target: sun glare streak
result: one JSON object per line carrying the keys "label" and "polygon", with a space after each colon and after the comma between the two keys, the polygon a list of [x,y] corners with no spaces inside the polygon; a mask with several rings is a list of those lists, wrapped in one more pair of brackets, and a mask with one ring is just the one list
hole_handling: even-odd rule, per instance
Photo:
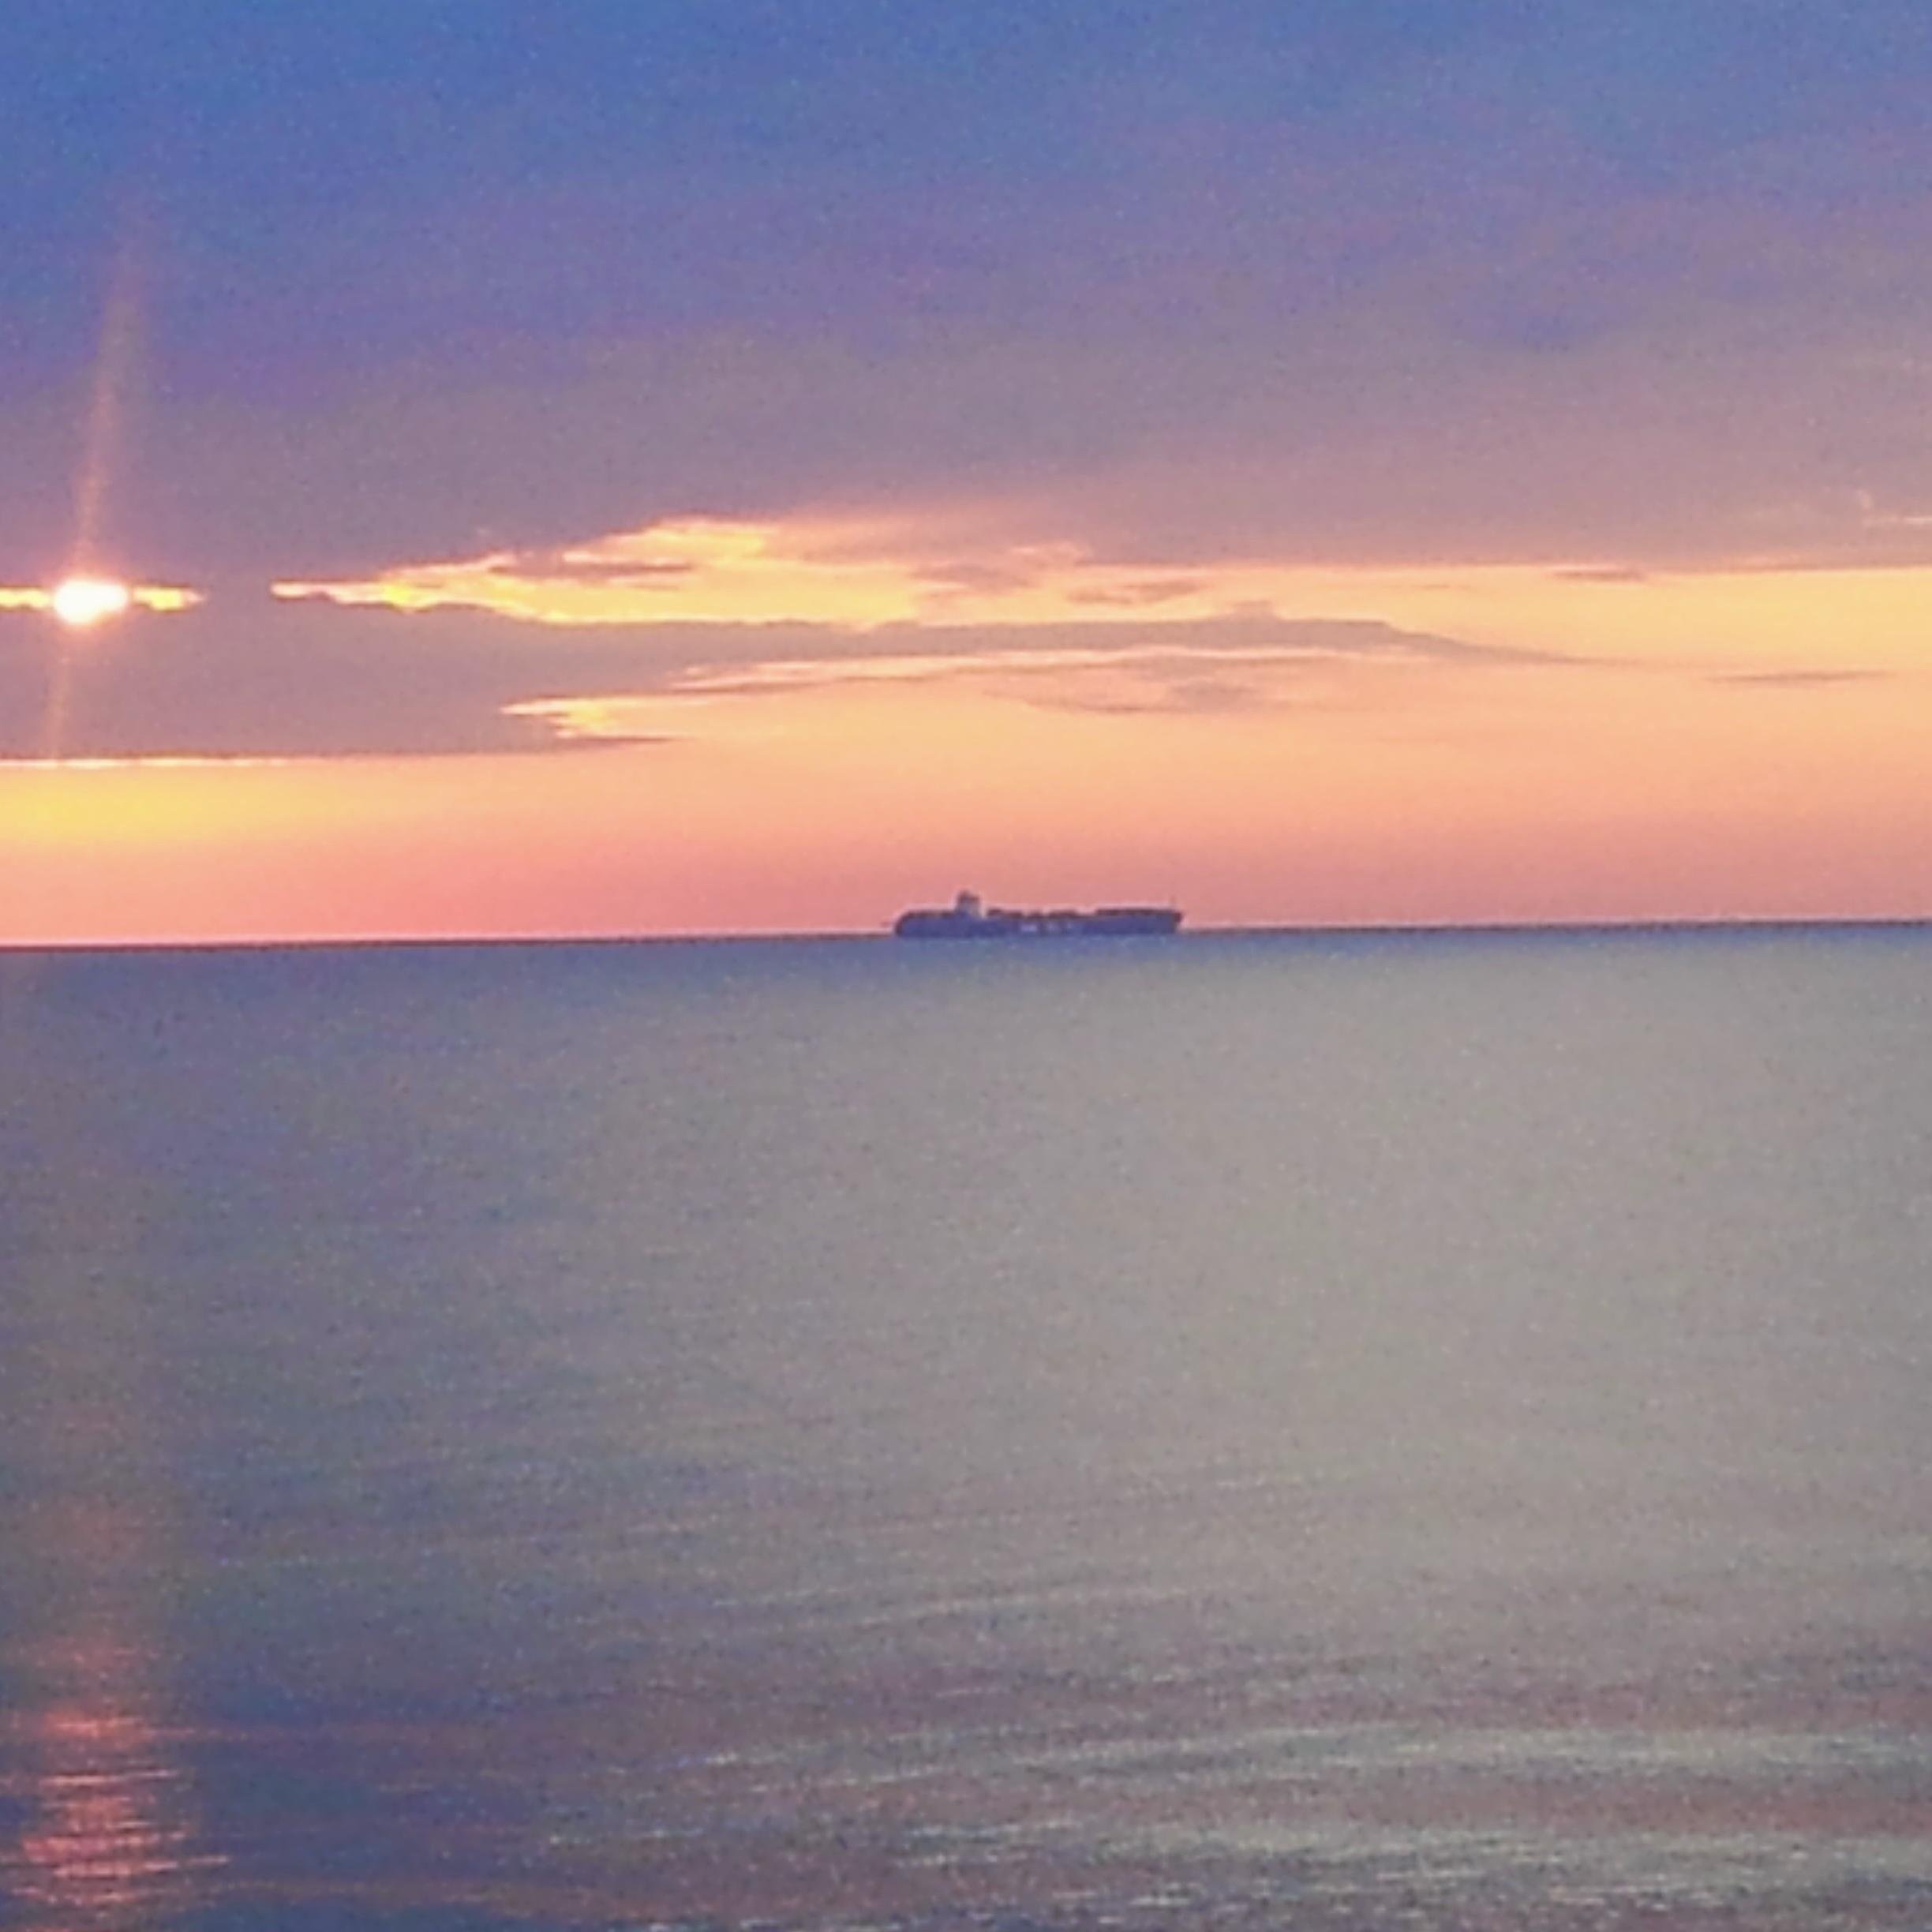
{"label": "sun glare streak", "polygon": [[71,638],[64,633],[57,638],[54,648],[36,762],[58,765],[62,762],[67,736],[66,722],[70,707],[76,653]]}
{"label": "sun glare streak", "polygon": [[[75,483],[75,518],[72,568],[58,584],[20,601],[50,612],[66,634],[84,630],[125,614],[137,599],[133,588],[92,566],[100,544],[109,480],[136,349],[138,295],[133,242],[124,240],[114,260],[95,364],[93,384]],[[39,739],[41,757],[58,762],[65,748],[74,676],[74,653],[70,637],[63,635],[54,647]]]}
{"label": "sun glare streak", "polygon": [[100,541],[109,485],[125,411],[125,400],[138,346],[139,294],[135,250],[131,242],[124,243],[117,256],[108,293],[96,358],[93,387],[75,489],[75,557],[84,564],[93,556]]}

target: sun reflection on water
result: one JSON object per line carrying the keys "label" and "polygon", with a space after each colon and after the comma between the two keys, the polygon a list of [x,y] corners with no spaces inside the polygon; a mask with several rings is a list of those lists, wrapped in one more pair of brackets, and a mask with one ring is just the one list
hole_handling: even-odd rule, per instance
{"label": "sun reflection on water", "polygon": [[179,1526],[164,1413],[155,1398],[153,1310],[140,1291],[144,1192],[137,1176],[107,1158],[75,1104],[69,1068],[48,1061],[24,1017],[29,978],[0,979],[0,1129],[17,1157],[0,1175],[0,1277],[7,1280],[3,1346],[12,1374],[0,1424],[0,1925],[23,1932],[130,1932],[167,1919],[219,1860],[209,1855],[174,1684],[171,1578]]}
{"label": "sun reflection on water", "polygon": [[72,1696],[51,1702],[25,1717],[23,1828],[3,1863],[28,1925],[88,1929],[88,1932],[150,1923],[191,1871],[207,1870],[210,1860],[196,1855],[197,1837],[185,1774],[165,1732],[129,1699],[131,1658],[105,1645],[85,1646],[69,1661],[75,1678]]}
{"label": "sun reflection on water", "polygon": [[36,1645],[18,1660],[24,1694],[0,1731],[0,1803],[17,1825],[0,1840],[0,1891],[11,1896],[6,1923],[42,1932],[110,1932],[152,1924],[221,1861],[205,1849],[180,1734],[166,1722],[150,1683],[149,1662],[140,1646],[100,1618],[94,1629]]}

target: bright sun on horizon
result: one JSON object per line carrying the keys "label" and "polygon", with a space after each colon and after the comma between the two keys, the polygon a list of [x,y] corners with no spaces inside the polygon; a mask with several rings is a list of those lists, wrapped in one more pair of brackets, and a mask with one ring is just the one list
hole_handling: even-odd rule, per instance
{"label": "bright sun on horizon", "polygon": [[59,622],[70,628],[86,628],[125,614],[133,601],[133,592],[126,583],[117,579],[93,576],[75,576],[63,579],[50,593],[50,608]]}

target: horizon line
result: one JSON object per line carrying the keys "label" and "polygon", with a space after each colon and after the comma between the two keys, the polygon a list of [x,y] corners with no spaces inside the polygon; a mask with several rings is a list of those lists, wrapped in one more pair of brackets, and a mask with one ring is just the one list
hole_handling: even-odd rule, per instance
{"label": "horizon line", "polygon": [[[626,933],[569,932],[417,934],[0,941],[0,960],[88,954],[571,947],[851,942],[894,939],[889,921],[876,927],[762,930],[713,930]],[[1807,932],[1907,932],[1932,930],[1932,912],[1897,915],[1765,915],[1641,916],[1625,918],[1310,923],[1242,923],[1184,927],[1174,934],[1146,936],[1150,943],[1230,938],[1349,938],[1774,935]],[[1075,934],[1036,942],[1057,950]],[[1028,949],[1030,941],[1022,935],[1010,943]],[[1110,935],[1106,944],[1118,949],[1121,937]]]}

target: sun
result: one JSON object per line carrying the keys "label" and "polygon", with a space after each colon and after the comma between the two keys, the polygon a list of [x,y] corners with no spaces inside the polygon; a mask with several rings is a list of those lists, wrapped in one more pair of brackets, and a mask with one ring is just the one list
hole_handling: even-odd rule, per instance
{"label": "sun", "polygon": [[117,579],[88,576],[75,576],[64,579],[52,589],[48,601],[54,616],[63,624],[71,628],[86,628],[125,614],[134,600],[129,586]]}

